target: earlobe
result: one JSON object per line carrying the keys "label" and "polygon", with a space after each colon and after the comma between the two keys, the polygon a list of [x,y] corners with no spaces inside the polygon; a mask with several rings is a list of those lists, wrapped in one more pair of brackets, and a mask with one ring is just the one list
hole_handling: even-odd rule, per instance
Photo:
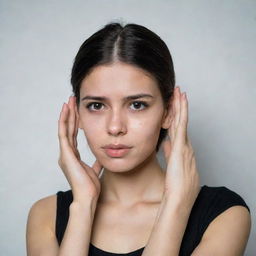
{"label": "earlobe", "polygon": [[168,116],[167,116],[164,121],[162,125],[162,128],[167,129],[169,129],[171,125],[171,118]]}
{"label": "earlobe", "polygon": [[162,128],[167,129],[169,129],[171,125],[172,121],[171,114],[169,111],[165,110],[165,112],[163,116],[162,127]]}

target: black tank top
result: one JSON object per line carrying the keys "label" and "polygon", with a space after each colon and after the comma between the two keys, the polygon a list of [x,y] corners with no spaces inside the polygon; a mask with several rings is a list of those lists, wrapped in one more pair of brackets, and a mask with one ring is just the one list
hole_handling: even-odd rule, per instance
{"label": "black tank top", "polygon": [[[230,207],[237,205],[245,206],[249,212],[251,211],[241,196],[229,189],[223,186],[221,187],[211,187],[204,185],[201,189],[191,211],[185,232],[182,241],[179,256],[186,256],[190,255],[199,243],[204,233],[208,226],[217,216]],[[69,207],[73,199],[72,190],[64,191],[57,191],[57,207],[55,233],[60,246],[66,228],[69,216]],[[129,253],[113,253],[105,251],[97,247],[90,243],[88,256],[139,256],[142,254],[144,247],[138,249]]]}

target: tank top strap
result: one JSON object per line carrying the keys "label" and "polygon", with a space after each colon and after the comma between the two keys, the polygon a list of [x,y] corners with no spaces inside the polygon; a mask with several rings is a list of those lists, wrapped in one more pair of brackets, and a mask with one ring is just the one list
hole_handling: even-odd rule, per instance
{"label": "tank top strap", "polygon": [[59,245],[60,245],[64,235],[67,224],[69,217],[69,207],[73,200],[73,198],[72,191],[70,190],[66,191],[59,191],[56,193],[57,197],[56,215],[55,230],[55,234]]}

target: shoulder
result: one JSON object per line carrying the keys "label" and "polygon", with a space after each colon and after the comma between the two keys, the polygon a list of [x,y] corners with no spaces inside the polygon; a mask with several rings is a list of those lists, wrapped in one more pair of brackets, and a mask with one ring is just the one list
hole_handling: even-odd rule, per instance
{"label": "shoulder", "polygon": [[[241,255],[245,249],[249,236],[251,225],[251,217],[249,208],[242,197],[237,193],[225,187],[213,187],[203,186],[201,192],[199,201],[205,202],[206,208],[204,211],[203,226],[203,235],[198,247],[194,252],[193,255],[198,255],[213,251],[218,255]],[[209,201],[206,201],[207,197]],[[219,247],[216,247],[217,243]]]}
{"label": "shoulder", "polygon": [[197,199],[197,204],[202,207],[207,209],[208,210],[204,212],[208,215],[209,218],[213,218],[217,216],[224,211],[233,206],[241,206],[245,208],[250,212],[249,206],[248,206],[243,198],[236,192],[224,186],[217,187],[213,187],[205,185],[202,187]]}
{"label": "shoulder", "polygon": [[33,203],[29,211],[28,217],[28,221],[31,226],[38,225],[42,225],[49,228],[54,234],[55,226],[56,211],[57,201],[57,195],[53,194],[40,199]]}
{"label": "shoulder", "polygon": [[54,255],[58,250],[58,246],[57,241],[55,235],[55,228],[56,206],[57,197],[55,194],[40,199],[33,204],[30,209],[28,215],[26,229],[26,241],[27,255]]}
{"label": "shoulder", "polygon": [[[237,210],[246,213],[246,212],[250,212],[249,206],[248,206],[243,198],[236,192],[224,186],[216,187],[204,186],[202,187],[202,188],[199,194],[198,199],[199,208],[202,213],[202,219],[203,223],[202,228],[202,232],[206,231],[205,230],[212,221],[221,214],[228,210],[228,209],[232,207],[228,212],[229,213]],[[236,209],[232,208],[236,206]]]}
{"label": "shoulder", "polygon": [[40,199],[33,203],[31,207],[28,215],[28,219],[32,219],[36,221],[41,222],[45,225],[49,227],[54,234],[55,230],[55,223],[58,212],[59,211],[66,210],[68,209],[71,202],[72,202],[73,198],[71,190],[66,190],[68,191],[59,191],[55,194],[50,195]]}
{"label": "shoulder", "polygon": [[64,208],[67,213],[69,208],[69,204],[72,199],[72,195],[71,191],[60,191],[56,193],[40,199],[33,203],[29,211],[27,219],[26,232],[26,241],[27,255],[56,255],[58,251],[59,246],[56,237],[56,233],[55,226],[56,228],[57,215],[61,216]]}

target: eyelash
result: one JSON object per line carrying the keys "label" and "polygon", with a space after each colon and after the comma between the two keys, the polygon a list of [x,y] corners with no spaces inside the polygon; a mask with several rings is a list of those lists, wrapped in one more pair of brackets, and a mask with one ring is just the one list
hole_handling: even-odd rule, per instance
{"label": "eyelash", "polygon": [[[144,105],[144,108],[142,109],[137,109],[137,111],[140,111],[147,108],[149,105],[149,104],[143,101],[136,101],[132,102],[132,104],[137,103],[141,104],[139,105]],[[99,104],[103,105],[103,103],[97,102],[92,102],[88,104],[87,103],[86,108],[93,112],[97,111],[99,110],[91,110],[90,107],[95,104]]]}

